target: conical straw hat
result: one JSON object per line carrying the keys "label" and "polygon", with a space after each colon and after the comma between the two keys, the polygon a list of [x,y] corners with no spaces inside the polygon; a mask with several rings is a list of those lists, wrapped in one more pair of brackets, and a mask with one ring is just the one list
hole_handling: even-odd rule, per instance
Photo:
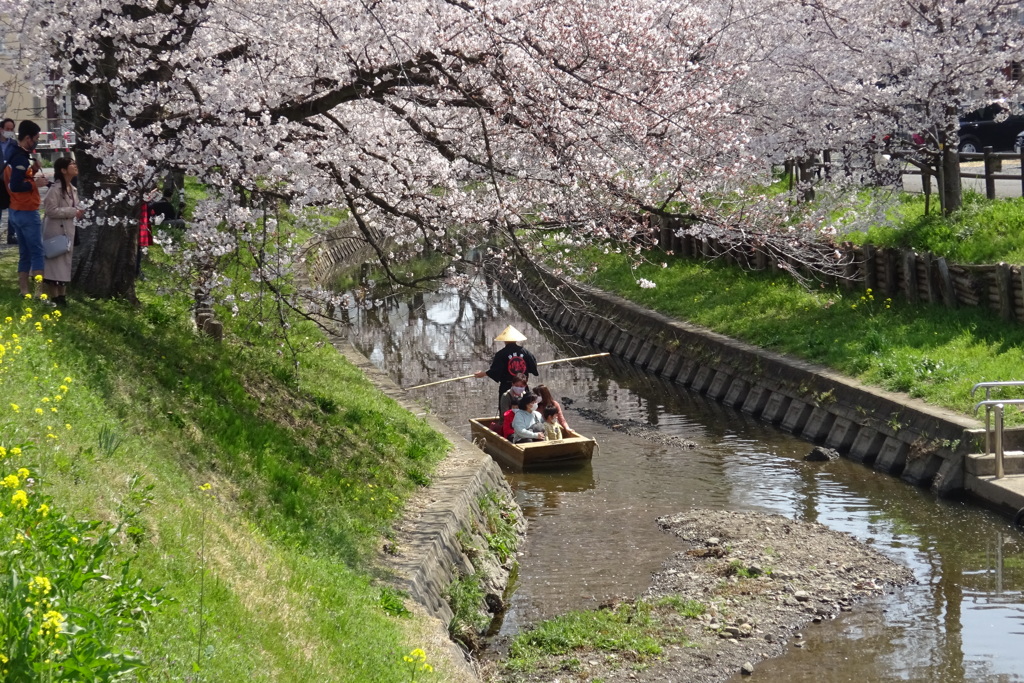
{"label": "conical straw hat", "polygon": [[513,326],[509,325],[499,335],[495,337],[494,341],[505,342],[521,342],[526,340],[526,336],[524,335]]}

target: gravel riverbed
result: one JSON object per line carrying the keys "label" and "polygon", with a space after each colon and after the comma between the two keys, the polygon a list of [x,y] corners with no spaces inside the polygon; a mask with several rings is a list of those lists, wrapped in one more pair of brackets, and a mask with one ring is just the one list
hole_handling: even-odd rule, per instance
{"label": "gravel riverbed", "polygon": [[[855,609],[860,600],[894,591],[914,580],[911,571],[845,533],[835,532],[819,524],[796,521],[776,515],[741,511],[694,510],[658,519],[658,525],[678,543],[678,549],[654,577],[650,587],[640,599],[658,606],[653,612],[654,634],[661,644],[662,654],[639,658],[628,653],[586,648],[544,659],[539,667],[528,673],[491,672],[490,681],[557,682],[600,680],[606,683],[632,681],[686,681],[702,683],[721,682],[739,673],[752,673],[759,661],[784,654],[789,647],[802,647],[805,637],[813,637],[814,624]],[[705,607],[703,614],[686,616],[665,606],[694,600]]]}

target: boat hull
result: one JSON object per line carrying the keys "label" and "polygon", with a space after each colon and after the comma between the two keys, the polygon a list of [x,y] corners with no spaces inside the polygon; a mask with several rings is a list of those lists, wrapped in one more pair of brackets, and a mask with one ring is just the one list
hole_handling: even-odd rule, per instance
{"label": "boat hull", "polygon": [[545,441],[515,444],[491,430],[488,425],[500,418],[495,417],[470,419],[472,439],[480,448],[502,463],[516,469],[534,469],[563,466],[591,461],[596,443],[593,439],[578,434],[556,441]]}

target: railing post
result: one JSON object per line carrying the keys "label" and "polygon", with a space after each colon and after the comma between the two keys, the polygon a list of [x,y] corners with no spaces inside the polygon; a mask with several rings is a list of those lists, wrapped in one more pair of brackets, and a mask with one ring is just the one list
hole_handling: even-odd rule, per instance
{"label": "railing post", "polygon": [[995,461],[996,479],[1000,479],[1004,477],[1003,457],[1003,410],[1004,406],[1000,403],[995,406],[995,423],[994,427],[995,431]]}
{"label": "railing post", "polygon": [[[986,455],[993,452],[992,450],[991,437],[991,406],[986,404],[986,415],[985,452]],[[991,387],[986,387],[985,392],[985,400],[988,401],[990,400]]]}
{"label": "railing post", "polygon": [[995,172],[995,160],[992,155],[994,149],[990,146],[983,147],[984,161],[984,171],[985,177],[986,195],[989,200],[993,200],[996,198],[995,189],[995,180],[993,176]]}

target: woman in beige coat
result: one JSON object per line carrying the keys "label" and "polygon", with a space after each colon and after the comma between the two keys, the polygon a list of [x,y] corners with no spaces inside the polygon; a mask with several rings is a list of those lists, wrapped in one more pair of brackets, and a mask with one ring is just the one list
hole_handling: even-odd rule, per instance
{"label": "woman in beige coat", "polygon": [[[75,233],[75,220],[83,218],[84,212],[79,206],[77,191],[72,182],[78,174],[77,164],[73,159],[61,158],[54,162],[54,181],[47,192],[43,203],[45,216],[43,228],[43,241],[62,234],[67,236],[69,245],[73,245]],[[66,287],[71,278],[72,266],[72,248],[65,253],[45,260],[43,278],[49,298],[56,305],[62,307],[66,304]]]}

